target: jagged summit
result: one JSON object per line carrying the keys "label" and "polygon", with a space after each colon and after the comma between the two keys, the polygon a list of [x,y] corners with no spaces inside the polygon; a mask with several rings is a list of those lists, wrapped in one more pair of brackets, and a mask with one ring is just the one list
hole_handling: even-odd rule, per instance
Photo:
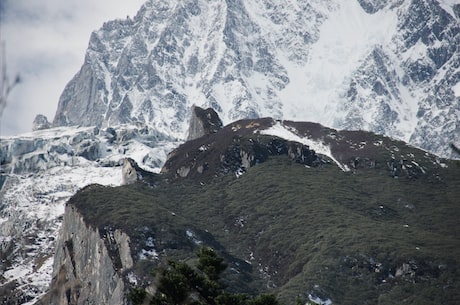
{"label": "jagged summit", "polygon": [[32,131],[41,130],[51,128],[52,124],[48,122],[48,118],[45,116],[41,114],[37,114],[33,122]]}
{"label": "jagged summit", "polygon": [[402,139],[443,156],[451,156],[450,142],[459,143],[460,63],[459,5],[449,1],[423,0],[388,1],[294,1],[224,1],[212,2],[200,0],[168,1],[148,0],[133,19],[110,21],[92,34],[83,66],[66,87],[61,97],[53,124],[57,126],[77,125],[105,127],[122,123],[144,122],[162,133],[185,140],[191,106],[213,107],[226,125],[236,119],[266,117],[318,122],[326,126],[342,129],[363,129]]}

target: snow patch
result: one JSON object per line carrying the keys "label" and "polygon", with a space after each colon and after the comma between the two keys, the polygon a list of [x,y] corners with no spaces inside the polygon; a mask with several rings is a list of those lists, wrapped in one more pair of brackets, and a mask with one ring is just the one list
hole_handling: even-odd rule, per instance
{"label": "snow patch", "polygon": [[139,254],[139,259],[144,260],[158,259],[159,256],[156,250],[155,251],[154,238],[149,236],[145,242],[146,249],[141,249],[140,253]]}
{"label": "snow patch", "polygon": [[188,229],[186,231],[186,236],[197,245],[201,245],[202,243],[202,242],[196,235],[192,230]]}
{"label": "snow patch", "polygon": [[240,178],[245,172],[245,169],[244,169],[240,167],[241,168],[238,168],[235,172],[235,174],[236,178]]}
{"label": "snow patch", "polygon": [[311,294],[309,294],[308,297],[310,302],[313,302],[314,304],[321,305],[331,305],[333,304],[331,300],[329,299],[321,299],[320,297],[314,296]]}
{"label": "snow patch", "polygon": [[127,276],[128,280],[132,285],[136,286],[138,285],[138,281],[136,275],[135,276],[134,272],[129,272]]}
{"label": "snow patch", "polygon": [[154,250],[150,250],[142,249],[139,255],[139,259],[141,260],[145,260],[158,259],[158,253]]}
{"label": "snow patch", "polygon": [[287,140],[292,141],[298,142],[308,146],[310,149],[314,150],[317,154],[321,154],[326,156],[335,162],[340,169],[345,172],[350,171],[347,165],[340,163],[332,154],[329,146],[320,141],[312,139],[305,137],[300,137],[295,133],[295,129],[288,127],[284,126],[281,122],[277,122],[276,124],[269,128],[264,130],[256,131],[262,134],[276,136]]}
{"label": "snow patch", "polygon": [[452,88],[455,97],[460,97],[460,81],[456,83]]}

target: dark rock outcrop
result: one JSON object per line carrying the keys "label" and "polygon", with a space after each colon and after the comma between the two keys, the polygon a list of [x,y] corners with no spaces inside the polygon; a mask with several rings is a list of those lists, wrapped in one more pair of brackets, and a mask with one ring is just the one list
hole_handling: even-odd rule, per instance
{"label": "dark rock outcrop", "polygon": [[155,180],[155,174],[147,171],[139,167],[135,160],[131,158],[125,158],[123,162],[122,171],[122,184],[125,185],[134,183],[137,181],[141,181],[148,184],[153,184]]}
{"label": "dark rock outcrop", "polygon": [[[355,173],[362,170],[373,169],[386,171],[389,177],[398,178],[418,178],[426,174],[429,167],[426,162],[430,162],[438,167],[442,167],[442,160],[433,156],[427,157],[426,153],[409,146],[403,142],[369,132],[361,131],[340,131],[325,127],[316,123],[307,122],[279,121],[267,118],[248,120],[241,120],[225,126],[219,131],[185,143],[170,153],[166,162],[161,171],[170,175],[173,179],[185,177],[204,181],[220,174],[234,173],[238,176],[257,164],[265,161],[271,156],[285,155],[294,162],[308,166],[318,166],[328,164],[334,164],[343,171]],[[286,136],[286,138],[275,136],[277,130]]]}
{"label": "dark rock outcrop", "polygon": [[200,107],[194,105],[192,108],[187,140],[192,140],[208,134],[214,133],[222,128],[223,124],[217,113],[212,108],[204,109]]}

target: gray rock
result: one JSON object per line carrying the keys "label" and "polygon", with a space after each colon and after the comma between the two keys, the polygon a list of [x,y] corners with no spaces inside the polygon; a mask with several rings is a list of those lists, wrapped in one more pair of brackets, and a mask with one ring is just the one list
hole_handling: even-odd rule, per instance
{"label": "gray rock", "polygon": [[207,134],[215,133],[222,128],[223,124],[217,113],[211,108],[205,109],[194,105],[192,108],[190,121],[189,125],[188,136],[187,140],[192,140],[198,138]]}
{"label": "gray rock", "polygon": [[155,183],[155,174],[147,171],[139,167],[136,161],[130,158],[126,158],[123,160],[122,173],[122,183],[123,185],[135,183],[136,181],[140,181],[144,183],[151,184]]}
{"label": "gray rock", "polygon": [[136,171],[136,166],[135,161],[129,158],[125,158],[123,163],[122,170],[122,184],[124,185],[131,184],[135,182],[139,179],[137,169]]}
{"label": "gray rock", "polygon": [[53,277],[47,298],[50,305],[71,304],[75,305],[92,304],[117,304],[121,305],[128,304],[126,286],[121,275],[126,270],[133,266],[129,245],[129,237],[124,233],[118,230],[114,232],[107,232],[106,239],[111,242],[113,247],[117,247],[119,255],[117,259],[121,264],[120,268],[116,267],[105,242],[99,229],[88,225],[73,206],[67,206],[65,211],[64,218],[57,243],[53,271]]}
{"label": "gray rock", "polygon": [[48,129],[52,127],[52,126],[50,122],[49,123],[47,117],[41,114],[38,114],[35,118],[33,122],[32,129],[33,131],[40,130]]}
{"label": "gray rock", "polygon": [[102,95],[106,92],[104,82],[97,74],[96,67],[93,66],[88,55],[81,69],[73,79],[69,83],[61,95],[55,117],[53,121],[53,126],[70,126],[74,125],[93,126],[97,126],[102,124],[104,118],[101,114],[106,112],[107,108],[103,103]]}

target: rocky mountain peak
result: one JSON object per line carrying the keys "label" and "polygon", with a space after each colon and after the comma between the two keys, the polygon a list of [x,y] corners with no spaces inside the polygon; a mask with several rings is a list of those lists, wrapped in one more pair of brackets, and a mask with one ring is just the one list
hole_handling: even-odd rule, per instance
{"label": "rocky mountain peak", "polygon": [[451,156],[449,142],[458,143],[460,91],[460,70],[458,7],[448,1],[422,0],[386,1],[316,1],[308,2],[292,0],[281,3],[266,2],[220,1],[216,3],[202,0],[168,1],[149,0],[145,3],[135,18],[108,22],[92,34],[83,66],[66,87],[61,97],[53,124],[57,126],[79,125],[104,127],[119,124],[142,122],[162,133],[186,140],[192,104],[204,108],[213,107],[225,124],[239,119],[265,117],[318,122],[326,126],[342,129],[363,129],[398,138],[443,156]]}
{"label": "rocky mountain peak", "polygon": [[122,180],[121,184],[123,185],[132,184],[139,181],[149,184],[153,184],[155,180],[155,174],[151,172],[145,170],[140,167],[134,159],[130,158],[124,158],[122,168]]}

